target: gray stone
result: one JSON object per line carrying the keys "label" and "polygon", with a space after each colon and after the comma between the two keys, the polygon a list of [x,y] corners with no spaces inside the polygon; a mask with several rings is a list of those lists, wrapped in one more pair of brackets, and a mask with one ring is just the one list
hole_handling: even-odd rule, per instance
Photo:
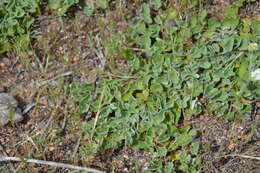
{"label": "gray stone", "polygon": [[[17,101],[14,97],[9,95],[10,94],[4,93],[0,93],[0,126],[6,125],[9,121],[16,122],[14,123],[19,122],[23,120],[22,112],[20,108],[16,107],[18,106],[18,102]],[[12,113],[13,111],[13,115]],[[11,116],[12,115],[14,116]]]}

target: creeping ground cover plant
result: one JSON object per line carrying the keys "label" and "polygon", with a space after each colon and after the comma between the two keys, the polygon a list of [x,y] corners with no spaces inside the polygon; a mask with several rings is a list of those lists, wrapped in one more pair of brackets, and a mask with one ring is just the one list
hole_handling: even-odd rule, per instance
{"label": "creeping ground cover plant", "polygon": [[[14,48],[19,48],[26,50],[29,48],[30,38],[31,33],[30,33],[32,25],[36,19],[34,18],[41,10],[39,5],[47,3],[46,2],[37,0],[1,0],[0,3],[0,54],[7,52]],[[48,0],[47,5],[53,10],[53,14],[59,15],[60,16],[64,16],[69,8],[78,3],[78,0]]]}
{"label": "creeping ground cover plant", "polygon": [[143,3],[139,16],[133,19],[126,33],[117,37],[122,39],[111,42],[103,40],[103,44],[106,49],[106,56],[110,58],[118,57],[126,60],[129,68],[126,75],[117,75],[107,72],[100,72],[100,79],[97,85],[91,84],[79,85],[73,84],[71,88],[79,104],[81,113],[89,117],[82,126],[82,134],[86,136],[87,141],[80,149],[80,154],[91,157],[100,152],[104,152],[110,149],[128,145],[134,148],[147,151],[151,158],[147,171],[166,172],[176,172],[180,171],[193,173],[201,171],[201,158],[199,154],[200,145],[196,138],[197,132],[188,125],[183,123],[183,119],[202,114],[210,116],[221,116],[230,120],[248,117],[251,109],[249,101],[260,96],[259,80],[252,80],[251,73],[260,68],[260,53],[259,49],[260,41],[260,21],[253,19],[241,19],[237,17],[238,7],[234,6],[226,9],[223,21],[207,17],[206,11],[202,10],[192,17],[180,18],[174,8],[165,9],[159,1],[150,1],[150,3]]}
{"label": "creeping ground cover plant", "polygon": [[37,12],[38,8],[39,0],[1,0],[0,3],[0,54],[5,52],[8,51],[13,48],[13,44],[17,43],[25,48],[28,44],[30,39],[29,36],[29,30],[31,26],[34,21],[34,19],[31,15]]}

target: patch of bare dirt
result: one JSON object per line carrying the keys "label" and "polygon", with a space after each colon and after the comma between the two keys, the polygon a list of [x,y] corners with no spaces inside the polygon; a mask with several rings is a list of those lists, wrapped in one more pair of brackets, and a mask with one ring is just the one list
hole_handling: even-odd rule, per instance
{"label": "patch of bare dirt", "polygon": [[260,1],[258,0],[257,1],[249,3],[245,3],[245,5],[239,9],[239,13],[242,18],[245,18],[256,17],[259,21],[260,17]]}
{"label": "patch of bare dirt", "polygon": [[113,171],[125,173],[132,173],[137,172],[138,169],[141,172],[145,171],[148,168],[149,164],[149,159],[150,157],[148,153],[144,151],[139,151],[135,150],[128,146],[124,146],[117,149],[112,149],[104,153],[102,153],[98,154],[95,158],[88,160],[88,164],[91,165],[101,167],[107,170],[108,171]]}
{"label": "patch of bare dirt", "polygon": [[228,173],[241,172],[245,173],[249,172],[251,173],[255,173],[260,170],[260,160],[257,160],[257,156],[259,159],[260,153],[260,144],[259,139],[255,140],[256,133],[252,133],[252,128],[258,121],[253,121],[249,119],[237,122],[229,121],[216,117],[206,117],[202,115],[199,119],[194,122],[192,126],[199,131],[200,135],[199,140],[201,141],[203,160],[203,172],[212,173],[218,172],[222,173]]}

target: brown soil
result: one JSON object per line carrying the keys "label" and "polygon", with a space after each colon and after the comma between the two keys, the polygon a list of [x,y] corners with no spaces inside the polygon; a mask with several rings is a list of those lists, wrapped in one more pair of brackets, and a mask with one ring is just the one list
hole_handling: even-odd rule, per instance
{"label": "brown soil", "polygon": [[215,117],[204,117],[196,120],[195,120],[192,126],[200,132],[199,139],[203,146],[202,153],[204,162],[203,167],[203,172],[226,172],[230,173],[235,172],[241,172],[245,173],[248,172],[253,173],[260,169],[260,161],[255,159],[249,159],[242,156],[259,156],[260,150],[259,134],[256,136],[251,133],[252,132],[251,128],[256,122],[249,119],[237,122],[232,122]]}

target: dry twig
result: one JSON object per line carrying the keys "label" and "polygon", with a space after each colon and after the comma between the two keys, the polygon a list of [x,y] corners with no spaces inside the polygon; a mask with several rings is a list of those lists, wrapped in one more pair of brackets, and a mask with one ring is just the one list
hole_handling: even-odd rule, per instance
{"label": "dry twig", "polygon": [[229,155],[220,156],[223,157],[237,157],[249,159],[258,160],[260,161],[260,157],[252,156],[245,155],[241,154],[242,155],[238,154],[227,154]]}
{"label": "dry twig", "polygon": [[75,157],[77,152],[78,152],[78,149],[80,145],[81,138],[81,134],[79,133],[80,136],[79,137],[76,144],[72,154],[72,158],[74,158]]}
{"label": "dry twig", "polygon": [[60,78],[71,75],[76,72],[74,71],[69,71],[64,73],[63,73],[56,76],[47,80],[45,80],[39,83],[39,86],[42,86],[46,84],[54,81],[58,79],[59,78]]}
{"label": "dry twig", "polygon": [[100,101],[98,106],[98,110],[95,117],[94,122],[94,126],[93,124],[91,139],[92,139],[94,133],[97,123],[100,113],[102,104],[104,97],[105,92],[104,94],[105,90],[105,86],[104,84],[103,89],[101,94]]}
{"label": "dry twig", "polygon": [[74,169],[82,171],[86,171],[92,173],[103,173],[105,172],[101,171],[91,168],[88,168],[76,166],[70,164],[66,164],[57,162],[48,161],[32,159],[21,159],[16,157],[12,157],[0,156],[0,162],[9,161],[17,161],[22,162],[33,163],[45,165],[57,167],[70,169]]}
{"label": "dry twig", "polygon": [[22,113],[23,115],[27,113],[37,105],[36,103],[32,103],[32,104],[27,105],[25,109],[24,109]]}
{"label": "dry twig", "polygon": [[252,156],[243,155],[235,154],[236,155],[231,155],[229,156],[235,157],[239,157],[249,159],[259,160],[260,162],[260,157]]}

